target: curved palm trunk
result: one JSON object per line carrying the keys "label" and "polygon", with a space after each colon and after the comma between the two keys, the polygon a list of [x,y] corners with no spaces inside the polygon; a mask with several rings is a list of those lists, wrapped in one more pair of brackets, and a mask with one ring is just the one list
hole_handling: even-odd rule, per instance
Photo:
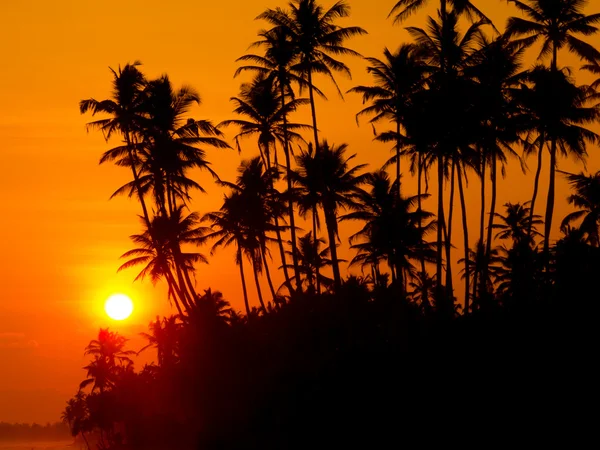
{"label": "curved palm trunk", "polygon": [[467,216],[466,205],[462,178],[465,174],[465,184],[466,182],[466,176],[464,168],[459,165],[458,170],[458,184],[462,215],[463,233],[465,258],[465,289],[464,310],[464,314],[468,315],[469,311],[470,289],[470,271],[469,248],[469,240]]}
{"label": "curved palm trunk", "polygon": [[396,181],[398,185],[397,188],[397,193],[399,197],[401,192],[400,189],[401,168],[400,163],[400,150],[401,146],[400,137],[400,122],[397,122],[396,125],[397,140],[396,145]]}
{"label": "curved palm trunk", "polygon": [[266,313],[266,308],[264,302],[258,274],[258,267],[256,263],[253,259],[252,264],[253,272],[255,283],[256,285],[259,302],[264,313]]}
{"label": "curved palm trunk", "polygon": [[[486,189],[486,160],[484,150],[482,150],[481,175],[481,203],[480,218],[479,241],[479,245],[484,245],[485,231]],[[474,301],[477,297],[477,292],[478,280],[480,275],[482,262],[480,257],[484,256],[479,254],[479,247],[476,245],[475,262],[475,268],[473,276],[473,284],[472,297]]]}
{"label": "curved palm trunk", "polygon": [[128,150],[128,155],[131,163],[130,167],[134,178],[134,182],[140,203],[143,212],[143,216],[148,229],[150,229],[150,219],[142,192],[141,191],[141,187],[139,179],[139,175],[135,167],[135,161],[137,161],[137,157],[133,149],[133,146],[129,132],[126,131],[125,134],[126,143]]}
{"label": "curved palm trunk", "polygon": [[308,70],[309,95],[309,99],[311,110],[312,119],[313,127],[313,133],[315,149],[316,154],[320,153],[319,152],[319,140],[317,124],[316,109],[315,103],[313,86],[312,79],[312,69]]}
{"label": "curved palm trunk", "polygon": [[442,315],[447,309],[447,302],[444,298],[444,290],[442,281],[443,265],[443,237],[444,217],[443,190],[443,157],[439,154],[437,158],[438,172],[438,209],[437,244],[436,267],[436,278],[437,282],[436,287],[436,305],[438,310]]}
{"label": "curved palm trunk", "polygon": [[[418,197],[417,199],[419,212],[422,213],[422,183],[423,161],[422,155],[420,152],[418,155],[418,170],[417,191]],[[419,217],[418,224],[421,241],[422,249],[421,247],[420,258],[421,272],[424,273],[426,272],[425,261],[424,244],[423,227],[422,219],[423,218]]]}
{"label": "curved palm trunk", "polygon": [[[319,258],[318,251],[317,228],[318,220],[318,212],[315,206],[312,212],[313,227],[313,231],[314,253],[316,258]],[[314,268],[315,272],[316,284],[316,293],[319,294],[321,293],[320,273],[320,269],[317,263]]]}
{"label": "curved palm trunk", "polygon": [[241,249],[238,244],[237,256],[239,264],[241,281],[242,285],[244,301],[247,316],[249,321],[251,316],[251,312],[248,299],[248,295],[247,290],[245,278],[243,264],[243,258],[242,254]]}
{"label": "curved palm trunk", "polygon": [[264,246],[261,250],[261,256],[264,268],[265,268],[265,272],[269,288],[273,298],[274,302],[276,298],[277,297],[272,280],[270,273],[270,271],[266,257],[265,250]]}
{"label": "curved palm trunk", "polygon": [[538,152],[538,156],[537,167],[534,182],[534,188],[530,208],[528,232],[530,239],[532,235],[533,218],[535,206],[539,188],[539,182],[541,173],[543,158],[543,151],[545,143],[545,137],[543,134],[540,138],[540,144]]}
{"label": "curved palm trunk", "polygon": [[446,258],[446,283],[447,297],[449,302],[453,302],[453,283],[451,258],[452,236],[453,213],[454,209],[455,184],[456,166],[455,159],[452,162],[450,182],[451,184],[450,190],[449,207],[447,229],[447,233],[445,242]]}
{"label": "curved palm trunk", "polygon": [[90,446],[88,441],[86,437],[85,436],[85,431],[84,433],[82,430],[81,435],[86,445],[86,448],[89,450],[90,450]]}
{"label": "curved palm trunk", "polygon": [[491,171],[490,175],[491,181],[491,198],[490,213],[488,218],[487,237],[481,278],[480,281],[480,294],[486,301],[488,294],[488,280],[489,268],[493,238],[493,228],[497,198],[497,161],[494,157],[491,162]]}
{"label": "curved palm trunk", "polygon": [[[420,262],[421,272],[424,276],[426,274],[425,257],[425,243],[422,219],[423,218],[419,217],[418,224],[419,234],[421,242],[421,249],[419,257]],[[422,184],[423,162],[423,156],[419,151],[418,158],[418,178],[417,182],[418,196],[417,200],[419,212],[422,212]],[[424,307],[428,314],[431,310],[431,305],[428,300],[427,296],[426,287],[422,285],[422,295]]]}
{"label": "curved palm trunk", "polygon": [[[285,284],[288,289],[290,294],[294,292],[288,270],[287,263],[285,255],[285,251],[279,223],[279,219],[276,215],[274,218],[276,236],[284,275]],[[277,168],[277,156],[276,147],[274,147],[275,162]],[[271,181],[271,190],[274,191],[275,190],[272,178]]]}
{"label": "curved palm trunk", "polygon": [[165,275],[167,282],[169,286],[169,290],[172,295],[176,308],[181,318],[185,317],[184,316],[182,309],[177,298],[177,297],[182,298],[182,295],[172,274],[169,270]]}
{"label": "curved palm trunk", "polygon": [[332,267],[334,279],[334,286],[337,291],[341,286],[341,276],[339,266],[338,255],[337,257],[336,238],[335,228],[336,222],[336,217],[331,208],[324,208],[325,218],[328,232],[330,253],[331,253]]}
{"label": "curved palm trunk", "polygon": [[[294,274],[296,279],[296,289],[301,291],[301,281],[298,260],[298,255],[296,231],[293,199],[292,190],[292,173],[288,132],[287,115],[283,114],[284,136],[284,156],[286,161],[287,181],[287,187],[289,195],[288,202],[288,212],[290,223],[290,229],[292,252],[292,258],[294,270]],[[285,107],[285,86],[280,82],[280,86],[282,103],[282,107]]]}
{"label": "curved palm trunk", "polygon": [[556,160],[557,144],[556,139],[553,139],[551,144],[550,161],[550,177],[546,211],[545,220],[544,247],[543,249],[544,253],[544,262],[546,266],[547,271],[550,263],[549,258],[549,250],[550,242],[555,198],[555,191],[556,169],[557,162]]}

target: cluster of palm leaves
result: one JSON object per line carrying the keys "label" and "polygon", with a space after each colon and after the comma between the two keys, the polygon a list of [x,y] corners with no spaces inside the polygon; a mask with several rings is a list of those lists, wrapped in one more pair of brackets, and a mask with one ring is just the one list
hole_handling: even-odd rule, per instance
{"label": "cluster of palm leaves", "polygon": [[[340,221],[359,221],[363,227],[348,240],[356,254],[349,263],[369,270],[372,285],[386,285],[389,276],[394,292],[449,317],[456,311],[453,270],[453,218],[458,200],[464,241],[461,276],[464,282],[463,312],[468,313],[514,289],[529,289],[527,270],[539,266],[539,279],[549,281],[553,268],[552,229],[559,156],[585,161],[589,144],[598,144],[600,137],[587,127],[599,121],[597,83],[579,86],[569,69],[558,64],[560,52],[569,51],[583,60],[583,70],[599,74],[600,52],[580,38],[596,34],[600,14],[585,15],[585,0],[509,0],[525,18],[511,17],[502,35],[475,3],[467,0],[441,0],[435,16],[428,17],[425,28],[407,27],[412,40],[393,51],[385,48],[382,59],[366,57],[373,84],[353,88],[348,92],[362,96],[364,104],[356,119],[366,117],[373,126],[377,141],[393,145],[393,154],[384,167],[369,174],[365,165],[353,165],[347,146],[328,143],[318,125],[315,97],[327,98],[315,83],[319,77],[328,79],[341,94],[334,75],[351,73],[340,57],[362,56],[346,46],[347,39],[367,33],[360,26],[341,27],[337,21],[350,15],[350,5],[343,0],[326,9],[315,0],[293,0],[284,8],[268,9],[257,17],[271,27],[260,32],[252,52],[237,59],[241,64],[235,75],[252,74],[233,101],[238,118],[218,124],[185,118],[199,97],[190,87],[174,91],[167,77],[147,81],[134,63],[114,73],[114,99],[101,102],[90,100],[81,102],[81,112],[108,113],[112,117],[91,123],[108,137],[119,132],[124,142],[101,158],[130,168],[134,179],[116,192],[138,197],[142,208],[144,232],[132,238],[140,246],[124,255],[128,260],[121,268],[144,264],[140,278],[167,279],[170,295],[182,316],[190,314],[199,298],[193,281],[196,263],[207,261],[201,254],[183,249],[191,244],[212,243],[212,250],[234,246],[248,317],[252,311],[246,285],[245,259],[251,265],[261,311],[269,310],[260,286],[260,275],[265,274],[274,305],[282,301],[282,291],[290,296],[303,291],[340,291],[343,281],[338,250]],[[255,137],[260,156],[242,162],[235,184],[218,180],[228,190],[221,209],[203,216],[189,212],[190,191],[203,189],[187,175],[192,168],[210,169],[204,147],[227,148],[221,129],[237,127],[236,146],[242,152],[243,137]],[[576,193],[568,201],[581,209],[567,217],[560,228],[567,233],[573,224],[589,244],[598,247],[598,176],[566,174]],[[529,154],[538,157],[530,202],[506,205],[506,215],[497,214],[498,183],[511,157],[523,167]],[[465,191],[474,178],[479,180],[481,203],[477,246],[472,250]],[[389,15],[400,24],[432,0],[399,0]],[[535,213],[544,163],[550,175],[544,221]],[[430,176],[436,182],[436,215],[425,210]],[[409,196],[402,188],[402,177],[416,176],[417,194]],[[277,258],[285,280],[281,288],[275,285],[270,267]],[[312,124],[297,123],[292,117],[302,107],[309,106]],[[522,58],[531,50],[539,54],[535,66],[526,69]],[[299,237],[301,217],[311,230]],[[495,241],[512,241],[512,246],[496,247]]]}

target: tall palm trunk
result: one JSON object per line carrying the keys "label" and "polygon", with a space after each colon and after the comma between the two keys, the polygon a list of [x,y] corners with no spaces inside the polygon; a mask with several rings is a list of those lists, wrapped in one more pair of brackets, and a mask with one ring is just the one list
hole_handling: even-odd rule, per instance
{"label": "tall palm trunk", "polygon": [[329,242],[329,246],[331,255],[332,267],[334,279],[334,286],[337,291],[341,286],[341,276],[339,267],[339,263],[337,254],[336,241],[336,233],[335,231],[337,222],[335,215],[332,208],[328,207],[328,205],[324,205],[324,211],[327,228],[328,232]]}
{"label": "tall palm trunk", "polygon": [[[422,185],[423,163],[423,157],[421,151],[418,154],[418,178],[417,182],[418,196],[417,195],[418,208],[420,215],[422,212]],[[426,275],[425,256],[425,242],[423,230],[422,216],[418,218],[418,226],[420,239],[421,249],[419,257],[420,260],[421,274]],[[424,303],[424,305],[426,312],[429,312],[431,306],[428,301]],[[422,286],[423,287],[422,294],[422,298],[427,298],[426,288],[423,284]]]}
{"label": "tall palm trunk", "polygon": [[[279,219],[276,214],[274,218],[276,236],[284,275],[285,284],[288,289],[290,293],[293,293],[293,289],[291,281],[288,270],[284,246],[279,223]],[[272,192],[275,192],[274,183],[273,179],[270,177],[270,188]],[[277,168],[277,153],[276,148],[274,145],[275,163]],[[269,162],[268,170],[271,170],[270,161]],[[263,250],[263,260],[264,258],[264,248]]]}
{"label": "tall palm trunk", "polygon": [[400,134],[401,126],[399,120],[396,123],[396,140],[397,138],[396,147],[396,171],[397,193],[400,197],[400,177],[401,179],[400,152],[401,145],[400,138]]}
{"label": "tall palm trunk", "polygon": [[493,238],[493,228],[497,198],[497,162],[496,158],[492,158],[490,175],[491,179],[491,198],[490,213],[488,219],[488,224],[487,235],[484,259],[484,264],[480,284],[480,295],[487,297],[487,285],[492,246]]}
{"label": "tall palm trunk", "polygon": [[437,307],[440,313],[444,314],[447,309],[447,302],[444,298],[444,291],[442,279],[443,267],[443,238],[444,216],[443,190],[444,184],[443,161],[443,155],[437,155],[438,175],[438,210],[437,214],[438,218],[437,237],[436,273],[436,278],[437,282],[436,289],[437,293],[436,298]]}
{"label": "tall palm trunk", "polygon": [[[314,251],[315,257],[318,261],[319,256],[318,253],[317,227],[318,229],[318,211],[316,207],[314,207],[312,212],[313,228],[313,233]],[[315,266],[316,288],[316,293],[319,294],[321,293],[320,278],[320,268],[317,262]]]}
{"label": "tall palm trunk", "polygon": [[257,255],[253,256],[252,265],[254,278],[256,286],[259,302],[264,313],[266,313],[266,309],[263,298],[262,291],[258,274],[258,266],[257,261],[253,258]]}
{"label": "tall palm trunk", "polygon": [[469,240],[467,216],[466,205],[463,184],[463,174],[465,177],[465,184],[466,182],[466,174],[464,168],[459,163],[458,170],[458,183],[462,217],[465,259],[465,291],[464,310],[464,314],[468,316],[469,310],[470,288],[470,271],[469,248]]}
{"label": "tall palm trunk", "polygon": [[172,274],[169,269],[166,274],[166,278],[170,293],[172,293],[173,301],[180,316],[183,320],[184,315],[183,311],[179,302],[183,297],[183,296]]}
{"label": "tall palm trunk", "polygon": [[[543,250],[544,256],[544,262],[548,271],[550,262],[549,259],[549,250],[552,226],[553,215],[555,199],[555,189],[557,157],[557,139],[556,135],[553,135],[551,140],[550,159],[550,176],[546,210],[545,221],[544,246]],[[558,48],[555,42],[553,45],[552,72],[557,73],[558,71]]]}
{"label": "tall palm trunk", "polygon": [[453,157],[451,169],[450,183],[451,183],[450,189],[449,208],[448,212],[447,233],[445,242],[446,258],[446,283],[447,297],[449,302],[453,302],[453,282],[451,258],[452,242],[452,230],[454,206],[455,186],[456,166],[456,162]]}
{"label": "tall palm trunk", "polygon": [[557,144],[556,139],[553,139],[551,144],[550,161],[550,176],[545,221],[544,246],[543,250],[544,254],[544,260],[547,270],[549,266],[549,246],[550,242],[552,225],[555,197],[555,190],[556,168],[557,161],[556,160]]}
{"label": "tall palm trunk", "polygon": [[268,284],[274,301],[275,301],[276,297],[277,297],[272,280],[270,273],[270,271],[266,257],[265,247],[261,247],[261,256]]}
{"label": "tall palm trunk", "polygon": [[539,184],[542,166],[543,158],[543,152],[545,144],[545,136],[543,133],[540,137],[540,143],[538,152],[538,156],[537,167],[535,176],[534,181],[534,186],[530,209],[528,232],[530,239],[532,235],[533,218],[535,206],[539,188]]}
{"label": "tall palm trunk", "polygon": [[[287,187],[289,196],[288,201],[288,212],[290,223],[290,229],[292,252],[292,258],[297,290],[301,290],[301,281],[298,260],[298,254],[295,221],[293,197],[292,192],[292,173],[288,132],[287,115],[283,114],[284,130],[284,154],[286,162],[287,180]],[[282,107],[285,107],[285,86],[280,82],[280,86],[282,102]]]}
{"label": "tall palm trunk", "polygon": [[484,245],[485,231],[485,221],[486,199],[486,159],[485,150],[481,149],[482,153],[480,178],[481,180],[481,203],[480,218],[479,241],[479,246],[476,246],[475,261],[475,267],[472,286],[473,286],[472,297],[475,301],[477,294],[478,279],[482,268],[482,260],[483,254],[480,254],[479,247]]}
{"label": "tall palm trunk", "polygon": [[139,179],[139,175],[135,167],[135,164],[137,160],[137,156],[133,149],[133,145],[130,134],[127,130],[124,133],[130,161],[130,166],[134,179],[134,183],[138,197],[143,213],[143,215],[147,228],[150,229],[150,219],[144,197],[141,191],[141,187]]}
{"label": "tall palm trunk", "polygon": [[248,295],[247,290],[245,278],[243,264],[243,258],[241,249],[238,242],[237,257],[239,264],[240,274],[243,292],[244,302],[247,316],[249,321],[251,316],[251,312],[248,299]]}
{"label": "tall palm trunk", "polygon": [[320,150],[319,147],[319,140],[317,124],[316,109],[314,96],[314,92],[312,78],[312,69],[309,68],[308,73],[308,79],[309,99],[311,110],[313,130],[313,133],[315,149],[316,154],[318,154]]}

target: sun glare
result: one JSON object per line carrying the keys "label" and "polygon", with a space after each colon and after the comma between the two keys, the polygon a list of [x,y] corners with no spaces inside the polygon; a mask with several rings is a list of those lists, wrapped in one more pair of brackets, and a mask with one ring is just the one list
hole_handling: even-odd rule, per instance
{"label": "sun glare", "polygon": [[123,320],[129,317],[133,311],[133,303],[131,299],[126,295],[122,294],[114,294],[108,298],[105,304],[105,311],[109,317],[115,320]]}

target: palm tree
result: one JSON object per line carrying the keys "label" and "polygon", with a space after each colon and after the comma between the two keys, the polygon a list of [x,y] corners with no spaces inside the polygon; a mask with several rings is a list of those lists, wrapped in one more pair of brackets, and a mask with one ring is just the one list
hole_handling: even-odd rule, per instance
{"label": "palm tree", "polygon": [[534,186],[534,194],[532,200],[532,212],[534,207],[541,168],[541,154],[545,140],[550,142],[550,180],[545,219],[544,248],[544,255],[548,264],[551,226],[553,217],[558,150],[563,157],[572,157],[578,160],[583,161],[587,155],[587,144],[599,142],[600,136],[585,127],[600,120],[600,110],[595,106],[587,105],[591,99],[589,91],[586,87],[580,87],[563,71],[556,72],[541,66],[537,66],[528,74],[527,81],[532,87],[524,86],[522,90],[517,94],[521,96],[520,100],[533,114],[533,118],[538,134],[539,147],[538,164]]}
{"label": "palm tree", "polygon": [[90,450],[90,446],[84,433],[91,431],[91,425],[89,415],[89,411],[87,407],[86,394],[80,390],[73,398],[68,401],[65,409],[61,416],[62,421],[68,424],[72,435],[74,437],[81,435],[85,443],[88,450]]}
{"label": "palm tree", "polygon": [[[273,188],[274,181],[278,174],[275,168],[265,169],[261,159],[257,157],[250,160],[243,161],[239,168],[236,183],[223,182],[223,184],[241,195],[244,200],[245,215],[243,219],[243,224],[247,237],[247,243],[255,242],[259,245],[251,253],[251,260],[255,269],[255,277],[264,268],[273,298],[276,297],[267,261],[268,249],[267,244],[274,240],[268,235],[273,232],[280,235],[281,227],[278,220],[283,217],[284,209],[280,193]],[[260,288],[257,280],[257,288],[261,297]]]}
{"label": "palm tree", "polygon": [[[513,241],[513,246],[517,246],[523,244],[530,246],[534,243],[533,237],[542,235],[535,228],[543,223],[539,215],[533,215],[533,220],[530,220],[531,211],[530,210],[530,201],[523,203],[507,203],[504,205],[506,212],[505,214],[494,213],[499,220],[499,223],[493,225],[492,229],[497,231],[495,238],[503,240],[509,239]],[[533,229],[531,233],[529,232],[530,224],[532,225]]]}
{"label": "palm tree", "polygon": [[600,246],[600,236],[599,232],[600,218],[600,170],[594,174],[590,175],[580,174],[574,174],[562,172],[573,189],[576,192],[568,197],[568,203],[580,209],[567,215],[563,220],[561,225],[561,229],[565,234],[572,223],[581,221],[579,226],[579,230],[589,244],[597,247]]}
{"label": "palm tree", "polygon": [[164,277],[169,287],[169,297],[173,299],[181,317],[184,316],[180,301],[187,311],[195,295],[195,290],[189,275],[194,263],[208,263],[206,257],[200,253],[194,252],[181,252],[181,245],[190,244],[198,245],[201,241],[201,237],[206,233],[206,229],[198,226],[199,216],[195,212],[183,217],[183,206],[179,205],[171,216],[156,216],[151,223],[149,229],[145,229],[143,233],[138,235],[132,235],[131,240],[140,246],[125,253],[120,257],[128,260],[118,268],[118,272],[139,265],[144,265],[142,271],[136,276],[135,280],[142,280],[148,276],[154,284]]}
{"label": "palm tree", "polygon": [[148,120],[144,129],[145,149],[143,165],[145,174],[142,183],[148,189],[152,189],[159,212],[164,215],[170,214],[177,209],[178,204],[185,204],[190,199],[189,190],[196,189],[203,193],[203,187],[186,176],[189,170],[197,168],[207,171],[218,179],[206,158],[205,146],[223,149],[231,147],[221,139],[222,133],[207,120],[196,120],[186,117],[192,106],[200,104],[200,97],[194,89],[188,86],[175,90],[167,76],[148,82],[146,107]]}
{"label": "palm tree", "polygon": [[[375,86],[358,86],[348,91],[361,94],[363,98],[363,103],[372,103],[357,114],[357,118],[363,115],[372,115],[371,123],[375,124],[383,120],[387,120],[395,125],[394,137],[395,141],[396,178],[398,187],[401,174],[400,165],[400,152],[406,138],[401,132],[406,115],[414,107],[412,103],[415,91],[423,90],[429,68],[424,62],[422,52],[413,44],[404,44],[394,53],[384,48],[384,61],[374,58],[367,58],[369,65],[367,70],[373,77],[375,81]],[[387,139],[384,133],[383,140]]]}
{"label": "palm tree", "polygon": [[[469,0],[440,0],[441,10],[442,14],[446,14],[447,10],[447,4],[449,3],[458,14],[464,14],[471,20],[490,20]],[[394,23],[399,23],[404,21],[411,15],[418,10],[424,7],[428,4],[428,0],[399,0],[395,5],[389,14],[388,17],[394,16]]]}
{"label": "palm tree", "polygon": [[[380,259],[386,259],[394,282],[397,282],[401,292],[405,292],[406,281],[415,276],[417,272],[411,261],[419,259],[421,255],[427,260],[433,260],[431,250],[424,240],[425,235],[435,228],[435,222],[430,222],[423,227],[422,224],[433,217],[433,214],[418,209],[414,210],[418,203],[418,196],[405,197],[400,194],[396,184],[391,182],[387,173],[381,170],[364,177],[367,184],[370,188],[368,192],[363,191],[358,194],[355,202],[351,206],[354,211],[341,217],[341,220],[358,220],[365,223],[362,229],[350,237],[351,247],[359,251],[351,262],[351,265],[359,262],[377,265]],[[428,195],[421,196],[426,199]]]}
{"label": "palm tree", "polygon": [[113,98],[100,101],[91,98],[80,102],[80,114],[91,112],[93,116],[97,114],[109,114],[110,118],[97,120],[88,124],[89,128],[101,130],[107,142],[114,133],[122,134],[126,144],[123,152],[127,155],[123,165],[129,166],[132,172],[133,178],[132,186],[137,194],[142,208],[144,218],[147,224],[150,220],[139,178],[137,146],[140,131],[144,118],[144,90],[147,84],[145,77],[139,70],[140,62],[135,62],[131,64],[126,64],[121,70],[120,66],[118,71],[110,69],[113,75]]}
{"label": "palm tree", "polygon": [[[455,10],[442,15],[438,20],[429,17],[427,30],[415,27],[407,27],[409,32],[427,55],[427,62],[433,69],[428,83],[429,89],[418,94],[414,101],[419,106],[412,111],[406,126],[408,134],[419,146],[416,151],[421,152],[425,149],[437,162],[438,206],[437,217],[438,225],[436,274],[438,278],[437,287],[437,300],[440,313],[450,316],[454,314],[452,286],[451,260],[452,215],[456,172],[461,173],[466,165],[472,164],[473,154],[472,145],[480,127],[480,119],[477,109],[473,106],[476,99],[474,81],[464,74],[473,61],[482,27],[487,21],[480,21],[472,24],[463,35],[458,31],[458,16]],[[444,182],[448,164],[451,168],[450,177],[450,203],[447,223],[444,211]],[[443,271],[443,249],[446,253],[446,288],[444,294],[441,280]],[[431,128],[432,123],[437,125]]]}
{"label": "palm tree", "polygon": [[326,10],[314,0],[293,0],[288,4],[289,12],[280,8],[268,9],[258,16],[289,36],[296,50],[299,61],[297,65],[298,70],[303,74],[307,83],[313,123],[314,143],[317,154],[320,150],[314,94],[313,75],[317,73],[323,74],[330,78],[337,88],[333,72],[342,72],[350,77],[350,70],[346,64],[334,58],[334,56],[343,55],[361,56],[357,52],[344,46],[344,42],[349,38],[367,33],[364,29],[355,26],[347,27],[341,27],[334,22],[338,19],[348,17],[350,13],[350,5],[344,0],[337,1],[333,6]]}
{"label": "palm tree", "polygon": [[566,47],[576,55],[592,64],[600,60],[600,52],[591,45],[579,39],[576,35],[590,36],[598,32],[598,28],[594,25],[600,22],[600,13],[589,15],[584,15],[584,9],[588,2],[587,0],[507,0],[528,18],[512,17],[508,19],[505,35],[509,38],[516,38],[515,42],[526,47],[532,46],[541,40],[542,47],[538,59],[551,57],[551,70],[558,71],[558,52]]}
{"label": "palm tree", "polygon": [[245,255],[249,256],[252,262],[256,262],[251,258],[255,257],[256,249],[261,245],[256,243],[256,236],[253,231],[248,229],[247,224],[248,211],[246,207],[246,199],[242,193],[234,191],[232,194],[225,196],[223,204],[219,211],[208,213],[202,217],[202,221],[210,222],[210,227],[212,231],[203,236],[202,241],[214,240],[211,250],[211,255],[215,253],[219,248],[226,248],[232,245],[236,245],[235,261],[239,268],[246,312],[248,319],[252,316],[248,297],[243,260]]}
{"label": "palm tree", "polygon": [[158,366],[162,368],[172,368],[178,356],[177,351],[177,344],[178,334],[181,328],[181,322],[178,322],[179,317],[173,315],[168,317],[163,317],[162,320],[157,316],[155,321],[150,322],[149,327],[149,333],[140,333],[140,336],[147,340],[148,344],[138,351],[138,354],[150,347],[156,348],[157,354]]}
{"label": "palm tree", "polygon": [[[279,90],[273,78],[260,72],[250,84],[242,85],[241,95],[231,99],[236,105],[235,113],[246,116],[249,120],[229,120],[222,122],[219,126],[237,125],[240,129],[240,133],[236,137],[236,142],[241,136],[258,135],[258,145],[263,163],[267,170],[271,172],[271,153],[274,154],[275,167],[277,164],[276,142],[281,143],[285,148],[290,140],[305,141],[296,131],[310,127],[301,124],[287,123],[287,116],[308,100],[303,99],[293,99],[289,102],[281,101]],[[278,242],[285,278],[289,292],[293,291],[288,272],[288,267],[285,261],[285,254],[279,226],[280,217],[276,214],[275,221]],[[272,191],[274,191],[273,184],[277,176],[270,178]],[[295,223],[293,219],[293,205],[290,220]],[[291,240],[295,240],[295,230],[293,230],[294,238]],[[286,156],[286,162],[290,159]]]}
{"label": "palm tree", "polygon": [[84,380],[80,385],[80,390],[93,383],[92,393],[97,389],[103,392],[114,385],[115,380],[115,376],[118,372],[118,367],[124,365],[129,366],[134,362],[128,357],[136,353],[130,350],[125,350],[125,345],[128,340],[116,332],[112,332],[108,329],[100,329],[97,339],[91,341],[86,348],[84,354],[94,356],[93,361],[85,368],[88,372],[88,379]]}
{"label": "palm tree", "polygon": [[[336,243],[338,232],[337,216],[340,209],[346,209],[355,205],[356,197],[361,192],[360,185],[365,181],[366,175],[358,173],[367,166],[363,164],[351,167],[349,163],[357,155],[345,156],[347,144],[336,146],[323,141],[317,154],[310,149],[302,153],[296,158],[297,164],[297,170],[294,176],[294,181],[297,187],[296,194],[303,197],[313,211],[319,206],[323,209],[328,235],[328,241],[331,255],[335,289],[339,289],[341,285],[341,277],[337,252]],[[310,208],[304,207],[305,212]]]}
{"label": "palm tree", "polygon": [[[303,78],[297,63],[298,50],[293,41],[291,36],[283,27],[276,28],[269,30],[264,30],[259,33],[260,40],[254,43],[251,47],[262,47],[265,51],[264,56],[251,53],[238,58],[237,62],[250,63],[237,69],[235,76],[246,71],[257,73],[273,80],[278,87],[282,110],[285,110],[288,95],[291,99],[295,99],[292,83],[305,87],[306,83]],[[288,193],[292,191],[292,176],[290,138],[288,134],[288,118],[285,112],[282,116],[283,146],[287,176],[286,177]],[[288,197],[288,212],[290,227],[293,266],[296,279],[300,280],[297,251],[295,218],[293,196]],[[323,95],[319,90],[313,87],[318,94]]]}
{"label": "palm tree", "polygon": [[332,262],[330,258],[330,251],[329,246],[321,249],[321,245],[325,245],[325,240],[321,238],[314,239],[311,231],[298,239],[298,250],[300,271],[304,277],[307,287],[317,293],[320,293],[320,286],[327,288],[333,286],[333,280],[323,274],[321,269],[332,266]]}
{"label": "palm tree", "polygon": [[[477,90],[480,101],[478,105],[481,122],[476,145],[480,153],[477,172],[481,179],[481,203],[479,240],[485,247],[485,253],[478,259],[473,276],[473,298],[478,287],[477,279],[481,273],[483,280],[487,279],[488,262],[492,249],[492,232],[497,200],[497,179],[500,165],[502,175],[509,156],[520,158],[513,148],[514,144],[521,142],[521,134],[531,129],[531,116],[525,112],[512,93],[522,78],[521,61],[524,49],[516,46],[503,36],[490,41],[482,34],[479,39],[481,48],[474,56],[474,62],[466,69],[466,74],[477,82]],[[488,165],[491,185],[491,200],[487,228],[487,239],[484,235],[486,206],[486,178]],[[480,288],[484,290],[488,283],[482,283]]]}
{"label": "palm tree", "polygon": [[[565,99],[563,89],[567,89],[578,105],[572,104],[568,106],[582,107],[583,99],[560,76],[558,61],[558,54],[560,50],[566,47],[577,56],[592,64],[600,60],[600,52],[591,45],[578,38],[577,35],[590,36],[597,33],[598,29],[595,24],[600,22],[600,14],[584,15],[584,9],[587,4],[587,0],[510,0],[528,19],[515,17],[509,18],[506,30],[506,36],[515,38],[518,44],[528,47],[542,40],[542,44],[539,59],[551,56],[550,70],[553,83],[551,99],[558,103]],[[562,153],[566,153],[565,149],[559,142],[560,137],[556,134],[544,137],[550,141],[550,179],[546,209],[545,226],[544,255],[549,262],[549,246],[554,207],[556,170],[557,162],[557,151],[560,146]],[[587,116],[586,121],[596,120]]]}
{"label": "palm tree", "polygon": [[292,99],[288,102],[281,102],[280,95],[276,82],[272,78],[260,73],[249,83],[242,84],[239,97],[232,97],[231,100],[235,105],[234,113],[247,118],[246,120],[242,119],[227,120],[220,123],[217,127],[233,125],[239,127],[240,131],[235,138],[240,150],[238,138],[256,135],[258,140],[258,146],[263,163],[268,170],[272,167],[272,155],[277,166],[276,142],[284,145],[286,139],[293,141],[304,141],[298,131],[310,129],[308,125],[289,123],[284,124],[283,118],[287,117],[301,106],[308,103],[308,99]]}

